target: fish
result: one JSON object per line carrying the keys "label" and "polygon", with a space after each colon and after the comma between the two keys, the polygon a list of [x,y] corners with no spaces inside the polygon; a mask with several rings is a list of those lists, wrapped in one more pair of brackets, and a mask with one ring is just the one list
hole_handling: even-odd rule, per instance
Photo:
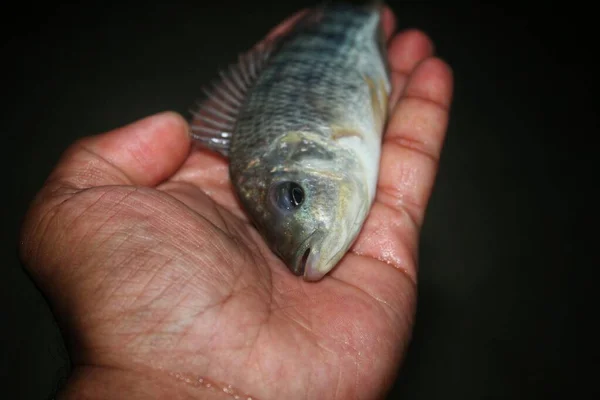
{"label": "fish", "polygon": [[190,135],[196,143],[227,158],[230,181],[242,208],[269,248],[294,275],[311,282],[320,281],[337,265],[356,241],[375,199],[379,169],[382,140],[387,120],[391,81],[381,17],[383,1],[354,2],[330,1],[311,8],[287,31],[274,38],[264,40],[238,56],[238,60],[219,72],[219,76],[210,87],[203,87],[204,98],[192,112]]}

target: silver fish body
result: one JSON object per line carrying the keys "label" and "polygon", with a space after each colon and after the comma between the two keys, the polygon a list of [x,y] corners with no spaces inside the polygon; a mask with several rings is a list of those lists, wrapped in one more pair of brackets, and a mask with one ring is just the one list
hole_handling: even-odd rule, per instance
{"label": "silver fish body", "polygon": [[319,280],[335,266],[353,244],[370,210],[375,194],[378,175],[382,135],[387,115],[387,101],[391,89],[379,5],[356,6],[342,3],[334,3],[311,11],[290,32],[270,43],[259,46],[226,75],[196,115],[193,137],[228,157],[232,184],[245,210],[269,246],[285,263],[291,271],[307,280]]}

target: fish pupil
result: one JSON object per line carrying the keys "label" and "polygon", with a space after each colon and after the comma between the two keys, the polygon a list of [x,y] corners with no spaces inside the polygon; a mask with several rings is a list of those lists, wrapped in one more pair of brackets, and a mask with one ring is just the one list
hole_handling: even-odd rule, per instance
{"label": "fish pupil", "polygon": [[275,201],[278,207],[288,211],[291,211],[299,207],[304,201],[305,196],[304,191],[300,185],[294,182],[284,182],[278,184],[275,191]]}

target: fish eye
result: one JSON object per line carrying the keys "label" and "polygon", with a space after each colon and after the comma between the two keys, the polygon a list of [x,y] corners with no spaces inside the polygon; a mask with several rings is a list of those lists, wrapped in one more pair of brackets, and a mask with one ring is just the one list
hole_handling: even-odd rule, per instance
{"label": "fish eye", "polygon": [[282,182],[275,185],[273,193],[274,195],[274,202],[278,208],[288,211],[292,211],[301,206],[305,198],[305,194],[303,189],[297,182]]}

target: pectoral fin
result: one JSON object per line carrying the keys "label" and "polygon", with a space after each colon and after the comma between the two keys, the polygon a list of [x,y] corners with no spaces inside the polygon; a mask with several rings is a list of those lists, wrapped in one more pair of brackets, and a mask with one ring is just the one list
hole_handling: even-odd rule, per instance
{"label": "pectoral fin", "polygon": [[376,129],[380,132],[382,132],[387,117],[388,97],[384,80],[379,78],[376,83],[372,78],[365,76],[364,79],[369,88],[371,102],[372,114],[376,125]]}
{"label": "pectoral fin", "polygon": [[362,139],[364,138],[361,132],[357,130],[348,128],[346,128],[339,126],[332,126],[332,139],[337,141],[343,138],[352,137],[359,137],[357,138]]}

